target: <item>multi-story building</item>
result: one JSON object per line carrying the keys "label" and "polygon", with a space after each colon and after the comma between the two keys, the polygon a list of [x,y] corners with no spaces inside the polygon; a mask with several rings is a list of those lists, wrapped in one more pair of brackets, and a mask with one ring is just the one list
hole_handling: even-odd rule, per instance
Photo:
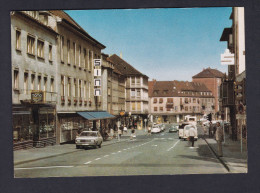
{"label": "multi-story building", "polygon": [[245,84],[246,80],[245,57],[245,30],[244,7],[234,7],[231,14],[230,19],[232,19],[232,26],[229,28],[225,28],[221,36],[220,41],[226,41],[229,51],[233,57],[231,61],[228,65],[228,75],[221,86],[221,99],[223,111],[227,109],[230,113],[228,119],[230,119],[231,125],[230,134],[233,140],[241,139],[245,142],[247,141],[246,112],[246,101]]}
{"label": "multi-story building", "polygon": [[[137,70],[132,66],[125,61],[120,57],[114,54],[108,58],[114,63],[114,67],[121,73],[126,77],[125,82],[125,108],[126,114],[127,114],[131,117],[130,119],[130,123],[128,124],[132,125],[137,126],[139,129],[143,127],[143,122],[145,118],[146,120],[148,113],[148,77]],[[123,89],[122,85],[120,89]],[[123,83],[122,81],[121,86]]]}
{"label": "multi-story building", "polygon": [[214,103],[215,108],[214,112],[215,116],[216,120],[218,117],[216,116],[220,115],[219,110],[219,88],[221,84],[222,80],[222,78],[226,75],[220,71],[216,69],[207,68],[192,77],[192,82],[201,83],[205,84],[207,88],[211,91],[215,99],[215,105]]}
{"label": "multi-story building", "polygon": [[[56,54],[57,50],[57,32],[50,27],[47,22],[51,22],[50,13],[43,11],[15,11],[11,13],[11,30],[12,76],[12,89],[13,117],[13,131],[14,149],[17,149],[21,147],[31,147],[44,141],[45,144],[55,143],[56,132],[55,127],[56,123],[55,118],[55,114],[57,95],[57,65],[58,67]],[[34,101],[32,101],[32,95],[37,95],[37,100],[40,100],[38,105],[34,105]]]}
{"label": "multi-story building", "polygon": [[159,123],[164,122],[178,122],[183,121],[186,115],[190,115],[195,116],[199,119],[202,115],[214,112],[215,106],[215,99],[212,93],[205,85],[206,84],[199,83],[179,81],[159,81],[153,80],[149,82],[149,103],[150,109],[149,113],[151,114],[150,121]]}

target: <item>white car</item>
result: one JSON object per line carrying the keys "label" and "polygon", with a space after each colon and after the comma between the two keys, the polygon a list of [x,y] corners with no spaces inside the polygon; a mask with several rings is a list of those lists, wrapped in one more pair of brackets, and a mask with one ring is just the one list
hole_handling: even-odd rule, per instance
{"label": "white car", "polygon": [[98,147],[101,148],[101,145],[103,141],[103,139],[101,135],[98,131],[85,131],[81,132],[79,136],[77,136],[75,140],[76,146],[77,149],[81,147],[83,147],[85,148],[89,146],[92,146],[96,148]]}
{"label": "white car", "polygon": [[187,125],[184,127],[183,136],[182,138],[185,140],[189,137],[189,130],[193,127],[195,129],[195,133],[196,133],[194,137],[195,141],[196,140],[198,139],[198,135],[197,128],[195,125]]}
{"label": "white car", "polygon": [[159,126],[154,126],[153,128],[152,126],[151,133],[160,133],[161,132],[161,128],[160,130]]}

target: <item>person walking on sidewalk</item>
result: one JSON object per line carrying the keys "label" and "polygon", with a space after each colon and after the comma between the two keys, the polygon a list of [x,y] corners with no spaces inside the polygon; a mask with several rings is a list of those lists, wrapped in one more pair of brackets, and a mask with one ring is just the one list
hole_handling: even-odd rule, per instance
{"label": "person walking on sidewalk", "polygon": [[209,127],[209,138],[213,138],[214,129],[213,126],[212,122],[210,120]]}
{"label": "person walking on sidewalk", "polygon": [[121,125],[118,129],[118,140],[120,141],[122,133],[121,127],[122,127]]}
{"label": "person walking on sidewalk", "polygon": [[189,130],[189,141],[191,141],[192,145],[193,148],[194,146],[194,138],[196,135],[196,131],[194,127],[191,127]]}
{"label": "person walking on sidewalk", "polygon": [[220,122],[217,122],[216,129],[216,139],[218,147],[218,156],[221,157],[223,156],[222,146],[223,136],[223,129],[221,125],[220,126]]}

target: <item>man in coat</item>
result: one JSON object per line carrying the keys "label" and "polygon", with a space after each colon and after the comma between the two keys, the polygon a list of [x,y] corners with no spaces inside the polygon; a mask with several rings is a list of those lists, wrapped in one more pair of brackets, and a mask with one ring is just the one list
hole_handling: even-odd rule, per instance
{"label": "man in coat", "polygon": [[223,129],[221,125],[220,126],[220,122],[217,122],[216,129],[216,139],[218,147],[218,153],[219,157],[222,157],[223,155],[222,147],[223,135]]}

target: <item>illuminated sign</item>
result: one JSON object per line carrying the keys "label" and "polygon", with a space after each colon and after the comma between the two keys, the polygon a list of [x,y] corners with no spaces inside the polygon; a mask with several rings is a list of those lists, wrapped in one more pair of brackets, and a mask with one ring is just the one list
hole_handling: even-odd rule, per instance
{"label": "illuminated sign", "polygon": [[31,91],[31,102],[34,103],[43,103],[44,101],[44,92],[42,91]]}

